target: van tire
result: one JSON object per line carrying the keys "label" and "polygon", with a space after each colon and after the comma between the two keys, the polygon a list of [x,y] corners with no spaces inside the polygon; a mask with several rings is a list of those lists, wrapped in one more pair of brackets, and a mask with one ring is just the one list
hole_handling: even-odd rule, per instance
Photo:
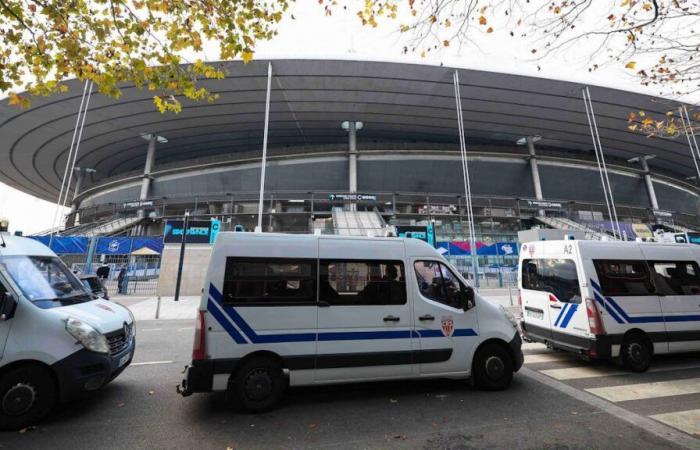
{"label": "van tire", "polygon": [[257,356],[243,362],[241,366],[237,368],[229,380],[227,395],[229,399],[236,408],[245,412],[258,413],[272,410],[280,400],[287,385],[281,365],[273,358],[262,356]]}
{"label": "van tire", "polygon": [[56,384],[52,373],[47,368],[37,364],[26,364],[10,370],[0,376],[0,430],[19,430],[37,423],[49,413],[57,401],[58,395]]}
{"label": "van tire", "polygon": [[474,359],[472,371],[474,384],[477,388],[485,390],[503,390],[509,387],[512,380],[514,371],[512,358],[508,351],[501,346],[495,343],[487,343],[479,348]]}
{"label": "van tire", "polygon": [[633,333],[625,337],[620,352],[623,364],[628,369],[637,372],[645,372],[650,366],[652,358],[652,350],[649,341],[646,336],[640,333]]}

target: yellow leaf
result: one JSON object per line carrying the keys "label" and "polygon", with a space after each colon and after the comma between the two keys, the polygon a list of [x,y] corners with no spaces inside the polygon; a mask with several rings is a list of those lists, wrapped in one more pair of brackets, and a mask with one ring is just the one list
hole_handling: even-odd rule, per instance
{"label": "yellow leaf", "polygon": [[242,58],[244,62],[245,63],[249,63],[253,58],[254,54],[252,51],[248,50],[244,50],[242,53]]}
{"label": "yellow leaf", "polygon": [[625,68],[630,69],[635,69],[636,65],[636,62],[634,61],[629,61],[625,66]]}

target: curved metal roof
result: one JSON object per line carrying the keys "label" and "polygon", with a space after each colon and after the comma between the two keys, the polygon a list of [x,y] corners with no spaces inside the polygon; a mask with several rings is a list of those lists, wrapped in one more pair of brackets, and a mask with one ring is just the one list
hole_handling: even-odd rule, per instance
{"label": "curved metal roof", "polygon": [[[274,60],[269,145],[273,149],[344,145],[348,138],[339,125],[344,120],[358,120],[365,123],[357,142],[395,144],[420,142],[453,149],[458,140],[453,83],[453,68],[410,64],[332,60]],[[143,168],[147,144],[139,135],[152,132],[166,137],[168,142],[157,146],[156,165],[260,150],[262,143],[267,61],[255,61],[246,65],[240,62],[222,62],[228,75],[226,79],[202,82],[221,97],[214,103],[184,102],[180,115],[157,113],[152,103],[152,93],[128,85],[119,100],[93,94],[76,165],[98,170],[91,184]],[[539,147],[578,152],[592,150],[590,132],[579,84],[517,75],[459,69],[467,140],[478,147],[489,143],[512,146],[523,135],[542,135]],[[0,181],[46,199],[55,199],[59,190],[83,88],[73,80],[68,93],[34,100],[32,108],[24,111],[3,103],[0,107]],[[627,159],[640,154],[657,154],[649,166],[681,178],[695,173],[686,140],[651,139],[627,129],[628,112],[642,110],[661,115],[678,104],[672,101],[603,87],[590,87],[605,157]]]}

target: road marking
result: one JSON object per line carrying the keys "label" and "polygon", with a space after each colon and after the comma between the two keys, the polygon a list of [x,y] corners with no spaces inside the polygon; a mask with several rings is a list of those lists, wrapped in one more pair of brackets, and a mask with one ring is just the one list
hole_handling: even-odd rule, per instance
{"label": "road marking", "polygon": [[163,329],[161,328],[148,328],[150,329],[146,329],[138,330],[144,332],[156,331],[160,331]]}
{"label": "road marking", "polygon": [[660,422],[625,409],[596,396],[577,389],[523,366],[517,374],[530,378],[569,396],[599,409],[611,415],[657,436],[688,449],[700,449],[700,440],[686,434],[672,427]]}
{"label": "road marking", "polygon": [[179,328],[178,331],[189,331],[194,330],[194,327],[188,327],[184,328]]}
{"label": "road marking", "polygon": [[576,358],[575,355],[554,353],[550,354],[546,353],[539,354],[525,354],[525,364],[531,364],[549,362],[564,362],[573,360]]}
{"label": "road marking", "polygon": [[174,362],[175,361],[150,361],[146,362],[142,362],[132,363],[131,366],[140,366],[151,365],[166,364],[170,364]]}
{"label": "road marking", "polygon": [[592,388],[586,389],[586,391],[610,401],[615,402],[655,398],[682,395],[695,394],[700,393],[700,378],[687,379],[637,384],[610,387]]}
{"label": "road marking", "polygon": [[700,437],[700,409],[676,412],[653,415],[650,417],[687,433],[696,435]]}
{"label": "road marking", "polygon": [[[570,380],[610,376],[631,374],[632,372],[622,370],[609,366],[583,366],[581,367],[575,367],[559,369],[549,369],[539,371],[542,373],[558,380]],[[646,373],[657,373],[670,371],[700,368],[700,363],[680,363],[660,366],[649,369]]]}

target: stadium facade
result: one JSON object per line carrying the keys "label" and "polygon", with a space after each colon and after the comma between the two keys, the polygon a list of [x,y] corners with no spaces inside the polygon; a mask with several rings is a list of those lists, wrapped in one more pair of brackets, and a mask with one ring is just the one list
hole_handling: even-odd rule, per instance
{"label": "stadium facade", "polygon": [[[341,224],[333,211],[370,212],[385,224],[404,225],[434,223],[437,241],[467,240],[465,198],[452,67],[359,61],[323,60],[273,60],[268,153],[262,228],[274,232],[336,232],[340,229],[367,226],[358,222]],[[164,219],[181,218],[186,210],[196,219],[219,219],[224,231],[238,226],[250,230],[257,224],[268,61],[222,63],[228,77],[202,83],[221,97],[215,103],[184,103],[179,115],[156,113],[150,92],[127,86],[118,100],[92,94],[80,142],[70,195],[74,207],[61,234],[75,235],[162,234]],[[608,233],[609,216],[580,83],[459,69],[460,86],[477,240],[485,242],[514,241],[517,231],[537,225]],[[679,106],[677,102],[608,88],[589,87],[618,216],[628,238],[643,234],[642,227],[699,228],[700,200],[696,167],[684,134],[674,139],[651,138],[628,129],[627,114],[641,110],[658,119]],[[72,81],[70,93],[35,99],[31,109],[22,111],[4,104],[0,106],[0,182],[53,202],[58,196],[81,100],[82,86]]]}

